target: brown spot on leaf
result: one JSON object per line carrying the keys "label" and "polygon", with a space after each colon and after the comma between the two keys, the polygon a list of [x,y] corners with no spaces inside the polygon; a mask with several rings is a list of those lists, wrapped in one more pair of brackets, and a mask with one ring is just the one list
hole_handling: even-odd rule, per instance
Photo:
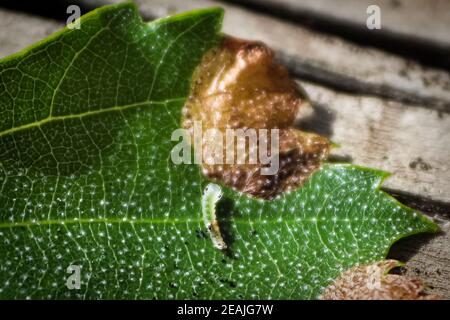
{"label": "brown spot on leaf", "polygon": [[[262,175],[260,170],[269,164],[249,163],[249,147],[243,151],[244,164],[236,164],[237,151],[234,156],[234,164],[202,164],[203,173],[209,178],[251,195],[270,199],[282,192],[302,185],[314,171],[318,169],[328,154],[330,145],[327,139],[316,134],[304,132],[293,128],[294,121],[300,109],[310,107],[305,94],[290,77],[286,68],[275,62],[273,52],[265,44],[225,36],[221,44],[207,53],[194,74],[190,96],[183,110],[183,127],[189,130],[193,137],[194,121],[201,121],[203,133],[208,129],[219,130],[225,138],[227,129],[256,129],[269,129],[267,144],[270,151],[271,140],[270,129],[279,129],[279,171],[273,175]],[[236,141],[227,147],[236,150]],[[227,146],[225,142],[222,149],[225,156]],[[258,136],[257,149],[262,144]]]}
{"label": "brown spot on leaf", "polygon": [[357,266],[346,271],[329,286],[324,291],[321,297],[322,300],[429,300],[442,299],[438,296],[423,293],[425,287],[421,279],[397,274],[388,274],[394,268],[400,266],[399,262],[395,260],[384,260],[373,264]]}

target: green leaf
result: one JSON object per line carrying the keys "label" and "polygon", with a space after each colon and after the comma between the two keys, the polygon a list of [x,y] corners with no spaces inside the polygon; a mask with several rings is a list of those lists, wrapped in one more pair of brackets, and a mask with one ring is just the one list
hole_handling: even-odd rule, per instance
{"label": "green leaf", "polygon": [[[205,52],[219,42],[222,9],[210,9],[196,11],[143,24],[133,4],[122,4],[101,8],[83,17],[79,31],[66,29],[22,52],[0,61],[0,298],[314,298],[342,271],[356,264],[372,262],[383,258],[394,241],[406,235],[436,230],[436,226],[422,216],[401,205],[377,189],[387,174],[379,171],[348,165],[328,165],[316,172],[304,187],[272,201],[257,200],[224,188],[222,197],[217,206],[217,214],[228,249],[224,251],[216,249],[208,235],[202,216],[202,193],[208,182],[203,178],[197,165],[174,165],[170,159],[170,151],[175,144],[170,138],[172,131],[179,127],[182,107],[189,91],[191,74]],[[81,267],[81,289],[69,289],[66,285],[72,265]]]}

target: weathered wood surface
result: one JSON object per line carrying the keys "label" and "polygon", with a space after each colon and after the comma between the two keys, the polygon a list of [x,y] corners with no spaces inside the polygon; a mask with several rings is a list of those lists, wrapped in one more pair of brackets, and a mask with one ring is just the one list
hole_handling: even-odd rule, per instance
{"label": "weathered wood surface", "polygon": [[[436,107],[421,103],[410,105],[404,102],[388,100],[382,97],[362,95],[356,96],[312,83],[302,81],[315,106],[315,111],[310,117],[300,121],[299,125],[329,136],[332,140],[341,144],[340,148],[335,150],[334,154],[355,163],[384,169],[394,174],[383,184],[386,188],[399,192],[427,198],[443,203],[436,211],[425,202],[426,213],[437,218],[443,232],[436,236],[419,236],[403,240],[394,246],[391,256],[407,261],[407,274],[420,273],[421,277],[433,287],[432,291],[450,298],[450,232],[449,228],[450,206],[450,115],[448,110],[440,111]],[[365,70],[369,76],[372,72],[387,73],[385,77],[379,77],[389,88],[396,85],[416,91],[416,95],[429,94],[434,90],[443,94],[437,96],[444,101],[449,89],[441,85],[450,81],[447,73],[415,65],[411,82],[423,78],[428,72],[446,81],[437,81],[427,88],[408,84],[407,78],[392,78],[393,70],[399,70],[399,65],[415,64],[388,54],[371,49],[361,48],[330,37],[299,32],[309,41],[310,55],[303,56],[303,51],[294,54],[295,59],[306,61],[314,56],[314,51],[331,50],[331,43],[347,48],[345,54],[326,57],[325,53],[320,57],[324,68],[332,66],[344,74],[346,65],[350,72],[359,72],[349,62],[342,66],[346,58],[355,60],[373,58]],[[0,10],[0,57],[13,53],[41,39],[61,27],[62,23],[7,11]],[[263,28],[262,24],[275,19],[260,16],[243,9],[231,9],[226,12],[225,32],[239,36],[259,39],[271,45],[289,41],[289,48],[293,42],[301,41],[296,46],[301,49],[302,37],[297,38],[296,27],[277,20],[274,25]],[[181,2],[165,1],[149,1],[140,8],[148,16],[157,17],[191,8],[195,5],[188,1]],[[278,39],[271,29],[287,27],[293,29]],[[421,209],[424,201],[418,200],[421,204],[414,203],[415,197],[406,197],[408,205]],[[210,6],[210,1],[198,1],[199,6]],[[384,65],[383,69],[375,71],[377,65]],[[240,23],[240,27],[233,27],[234,23]],[[365,73],[356,74],[363,79]]]}
{"label": "weathered wood surface", "polygon": [[417,39],[425,44],[428,43],[438,46],[446,50],[450,50],[450,35],[449,31],[450,11],[450,1],[444,0],[329,0],[236,0],[235,3],[248,4],[262,7],[268,9],[273,9],[279,12],[289,12],[292,14],[298,13],[299,16],[307,16],[338,21],[343,24],[348,24],[365,31],[370,32],[366,27],[366,20],[368,16],[366,12],[369,5],[378,5],[381,12],[382,29],[377,32],[387,36],[391,32],[412,40]]}
{"label": "weathered wood surface", "polygon": [[428,291],[440,295],[446,299],[450,299],[450,232],[449,221],[440,224],[442,231],[439,235],[425,235],[415,236],[401,240],[394,244],[390,251],[389,257],[402,261],[406,261],[406,265],[404,269],[404,274],[411,276],[419,277],[424,280],[429,287]]}
{"label": "weathered wood surface", "polygon": [[37,17],[30,15],[12,11],[0,9],[0,58],[14,53],[46,37],[64,26],[63,22],[58,22]]}
{"label": "weathered wood surface", "polygon": [[450,115],[425,108],[415,108],[403,103],[385,100],[374,97],[360,96],[356,97],[307,83],[302,83],[316,107],[312,125],[307,123],[307,129],[331,136],[332,140],[340,144],[339,148],[335,149],[333,153],[356,164],[379,168],[394,173],[384,184],[385,188],[399,190],[413,194],[450,202],[449,186],[450,182]]}

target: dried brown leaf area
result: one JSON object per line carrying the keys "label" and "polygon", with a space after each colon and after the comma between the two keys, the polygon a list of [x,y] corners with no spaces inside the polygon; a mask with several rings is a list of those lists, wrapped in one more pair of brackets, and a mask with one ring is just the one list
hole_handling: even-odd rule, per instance
{"label": "dried brown leaf area", "polygon": [[392,269],[401,265],[397,260],[384,260],[373,264],[357,266],[346,271],[329,286],[324,291],[321,297],[322,300],[431,300],[440,299],[440,296],[425,294],[423,291],[425,287],[422,281],[418,278],[409,277],[395,274],[388,274]]}
{"label": "dried brown leaf area", "polygon": [[[225,136],[226,129],[274,129],[279,129],[279,145],[278,149],[279,169],[275,175],[262,175],[260,169],[268,164],[256,163],[249,163],[249,148],[237,150],[235,142],[223,145],[224,155],[228,147],[237,151],[232,162],[225,161],[221,164],[202,164],[203,173],[209,178],[251,195],[268,199],[272,198],[282,192],[301,186],[315,170],[319,168],[329,152],[330,145],[327,139],[318,135],[297,130],[293,127],[294,121],[300,109],[311,107],[298,86],[290,77],[286,69],[274,61],[274,53],[262,43],[243,40],[225,36],[221,44],[207,53],[194,74],[190,96],[183,110],[183,127],[189,130],[192,138],[195,120],[201,122],[203,131],[210,129],[218,130]],[[244,152],[245,163],[237,163],[238,151]],[[270,149],[272,135],[268,134],[267,143]],[[262,144],[259,139],[256,149]]]}

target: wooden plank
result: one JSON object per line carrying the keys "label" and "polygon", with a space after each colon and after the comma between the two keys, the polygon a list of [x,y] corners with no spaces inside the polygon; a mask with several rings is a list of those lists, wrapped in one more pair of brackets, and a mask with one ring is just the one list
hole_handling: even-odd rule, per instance
{"label": "wooden plank", "polygon": [[[427,194],[434,199],[448,199],[448,195],[438,192],[440,188],[435,188],[436,183],[445,184],[445,177],[449,178],[448,167],[443,171],[446,156],[448,161],[448,149],[436,150],[449,142],[448,131],[449,115],[424,108],[412,108],[403,104],[372,97],[357,97],[327,89],[310,83],[303,83],[314,102],[316,111],[306,120],[299,122],[303,128],[311,127],[341,143],[341,148],[334,151],[336,155],[353,157],[353,162],[383,168],[396,174],[387,180],[385,185],[403,191],[410,191],[414,194]],[[419,274],[426,282],[434,287],[432,291],[445,297],[450,297],[450,274],[449,217],[450,211],[445,208],[437,215],[443,232],[434,237],[421,236],[403,240],[394,246],[390,256],[403,260],[408,260],[406,273],[411,274]],[[26,15],[0,10],[0,44],[0,57],[7,55],[41,39],[61,27],[60,23]],[[424,160],[434,168],[426,170],[422,169],[420,164],[416,165],[417,170],[410,170],[407,156],[413,154],[422,155]],[[422,206],[412,203],[406,203],[420,210]],[[432,215],[439,210],[430,209],[427,213]],[[415,190],[417,185],[423,186],[425,190]],[[447,135],[441,135],[441,131],[447,131]],[[388,155],[387,160],[381,155]],[[432,175],[430,170],[435,170]],[[433,148],[433,152],[428,151]]]}
{"label": "wooden plank", "polygon": [[[406,60],[392,54],[369,48],[363,48],[336,37],[315,33],[303,27],[271,17],[255,13],[233,5],[206,0],[135,0],[139,5],[144,16],[148,18],[153,18],[201,7],[221,6],[225,8],[224,31],[229,34],[243,38],[256,39],[264,42],[280,53],[279,57],[287,63],[293,73],[307,80],[321,82],[339,89],[361,93],[371,94],[437,109],[446,112],[450,112],[450,74],[441,70],[430,68],[426,68],[411,60]],[[103,1],[81,1],[87,4],[116,3],[122,0],[105,0]]]}
{"label": "wooden plank", "polygon": [[394,194],[397,199],[406,205],[430,215],[440,227],[441,232],[437,234],[424,234],[416,235],[400,240],[393,245],[387,257],[396,259],[400,261],[406,261],[406,265],[402,273],[409,276],[421,277],[429,287],[428,292],[440,295],[450,299],[450,205],[435,206],[427,201],[424,201]]}
{"label": "wooden plank", "polygon": [[366,20],[368,16],[366,12],[369,5],[379,5],[381,12],[382,29],[376,32],[384,34],[393,33],[412,39],[419,39],[425,43],[431,42],[444,49],[450,50],[450,33],[448,33],[450,17],[450,1],[446,0],[343,0],[336,1],[332,0],[240,0],[238,2],[242,4],[250,4],[256,6],[263,6],[267,9],[271,8],[283,12],[291,12],[323,19],[334,20],[340,21],[344,24],[350,24],[354,27],[369,32],[373,32],[366,28]]}
{"label": "wooden plank", "polygon": [[316,106],[316,110],[311,122],[306,124],[306,129],[310,129],[329,136],[334,141],[340,144],[340,148],[335,149],[334,153],[344,159],[350,159],[353,163],[383,169],[394,174],[383,184],[386,188],[404,191],[411,194],[424,196],[434,200],[450,202],[450,135],[450,114],[441,114],[437,111],[424,108],[416,108],[400,103],[372,97],[358,96],[353,96],[303,82],[303,86]]}
{"label": "wooden plank", "polygon": [[440,295],[446,298],[450,298],[450,230],[449,222],[441,223],[442,232],[437,235],[416,235],[412,237],[401,240],[394,244],[390,252],[389,257],[402,261],[406,261],[406,265],[403,273],[409,276],[421,277],[429,288],[428,292]]}
{"label": "wooden plank", "polygon": [[65,26],[60,22],[50,20],[30,15],[3,9],[0,9],[0,57],[4,57],[20,50],[46,37],[55,31]]}

